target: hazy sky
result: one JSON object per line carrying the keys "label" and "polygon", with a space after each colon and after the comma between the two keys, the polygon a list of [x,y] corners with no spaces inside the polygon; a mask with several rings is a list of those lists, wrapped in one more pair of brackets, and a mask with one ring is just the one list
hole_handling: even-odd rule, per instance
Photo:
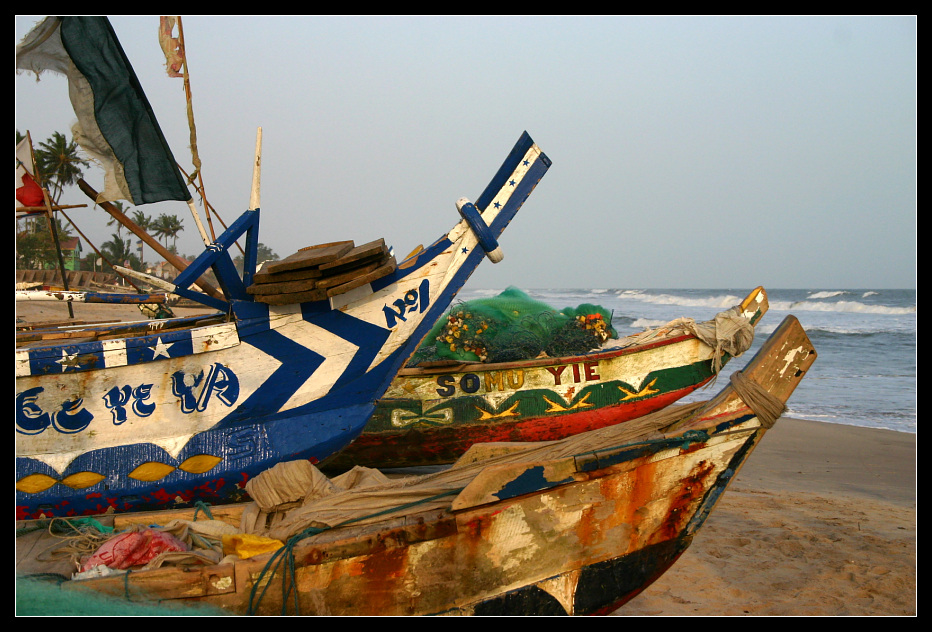
{"label": "hazy sky", "polygon": [[[305,246],[350,238],[361,244],[383,236],[401,258],[419,244],[429,245],[458,221],[454,200],[478,197],[522,132],[527,130],[554,164],[501,238],[505,261],[481,264],[467,288],[751,288],[916,288],[917,17],[898,17],[535,17],[513,16],[445,17],[183,16],[183,25],[192,85],[197,136],[208,199],[229,225],[248,205],[256,128],[264,128],[260,240],[283,258]],[[110,17],[178,161],[190,171],[191,159],[182,80],[167,77],[157,37],[158,16]],[[16,130],[30,131],[36,144],[55,131],[69,132],[73,119],[64,78],[46,73],[38,84],[32,75],[16,76]],[[139,206],[147,214],[171,213],[186,219],[178,250],[187,255],[201,251],[196,228],[183,202]],[[89,208],[68,213],[98,247],[110,238],[106,212]],[[42,16],[16,16],[17,44]],[[82,203],[89,201],[75,188],[64,201]],[[103,180],[96,170],[85,178],[99,189]]]}

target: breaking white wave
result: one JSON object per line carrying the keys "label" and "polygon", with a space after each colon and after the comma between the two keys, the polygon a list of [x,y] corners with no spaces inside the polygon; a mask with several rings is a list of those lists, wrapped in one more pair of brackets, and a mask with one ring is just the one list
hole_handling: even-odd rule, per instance
{"label": "breaking white wave", "polygon": [[689,296],[670,294],[653,294],[639,291],[626,290],[618,293],[619,298],[633,299],[657,305],[672,305],[698,307],[706,307],[718,309],[726,309],[740,303],[743,298],[728,294],[709,296]]}
{"label": "breaking white wave", "polygon": [[645,318],[638,318],[630,324],[630,328],[641,329],[649,329],[659,327],[666,325],[669,321]]}
{"label": "breaking white wave", "polygon": [[829,298],[849,293],[845,291],[837,290],[839,291],[823,291],[815,292],[809,295],[809,299],[816,299]]}
{"label": "breaking white wave", "polygon": [[912,314],[916,313],[916,306],[897,307],[881,305],[870,305],[855,301],[841,301],[826,303],[815,302],[807,300],[790,302],[786,301],[776,301],[770,300],[770,308],[774,310],[787,311],[811,311],[895,315]]}

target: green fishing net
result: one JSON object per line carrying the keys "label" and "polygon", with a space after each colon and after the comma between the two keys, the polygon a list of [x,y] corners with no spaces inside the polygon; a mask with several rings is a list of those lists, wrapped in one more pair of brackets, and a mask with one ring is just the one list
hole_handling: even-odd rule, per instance
{"label": "green fishing net", "polygon": [[226,612],[217,607],[198,603],[190,604],[185,599],[169,600],[162,602],[147,600],[139,596],[121,598],[85,590],[67,590],[60,587],[65,578],[43,577],[17,577],[15,587],[15,615],[20,616],[227,616]]}
{"label": "green fishing net", "polygon": [[407,365],[414,366],[426,361],[451,360],[461,362],[504,362],[530,359],[545,354],[551,358],[581,354],[596,348],[610,338],[617,338],[617,332],[611,327],[611,314],[601,306],[588,304],[565,308],[559,311],[544,303],[532,298],[518,288],[510,287],[497,296],[462,302],[452,307],[435,325],[422,342]]}

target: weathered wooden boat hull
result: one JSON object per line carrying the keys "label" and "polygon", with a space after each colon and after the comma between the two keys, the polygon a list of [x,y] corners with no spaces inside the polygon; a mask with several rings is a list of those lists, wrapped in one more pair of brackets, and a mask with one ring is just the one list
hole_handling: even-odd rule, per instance
{"label": "weathered wooden boat hull", "polygon": [[[795,318],[788,317],[734,382],[705,404],[678,406],[637,421],[645,434],[632,441],[616,443],[632,427],[624,424],[517,451],[507,458],[470,461],[470,453],[450,471],[405,482],[404,488],[411,499],[421,492],[420,504],[413,502],[376,515],[366,515],[365,490],[359,490],[360,515],[328,530],[300,532],[284,552],[215,566],[153,569],[107,578],[66,582],[62,588],[101,591],[136,598],[164,599],[183,598],[253,614],[382,615],[459,614],[497,615],[604,614],[616,609],[659,577],[683,552],[780,410],[771,406],[784,403],[815,359],[815,352]],[[285,581],[267,571],[286,556],[295,570]],[[463,475],[461,468],[471,468],[463,486],[438,494],[442,482]],[[745,379],[769,395],[747,388]]]}
{"label": "weathered wooden boat hull", "polygon": [[[370,467],[410,467],[452,463],[476,442],[530,442],[554,440],[637,418],[669,405],[709,383],[715,376],[712,347],[692,334],[658,335],[639,344],[623,339],[604,350],[578,356],[495,364],[474,364],[432,369],[402,369],[378,404],[364,431],[350,445],[321,464],[325,469],[339,471],[358,465]],[[765,290],[758,286],[740,304],[740,310],[750,324],[755,326],[768,308]],[[724,354],[722,361],[727,363],[731,356]]]}
{"label": "weathered wooden boat hull", "polygon": [[146,323],[144,335],[129,338],[119,325],[86,328],[88,338],[34,346],[16,351],[16,503],[18,519],[143,510],[189,505],[201,499],[214,504],[246,499],[243,486],[249,478],[282,460],[308,459],[315,463],[345,446],[361,431],[379,398],[401,366],[486,255],[478,239],[500,235],[550,166],[550,161],[525,132],[475,205],[481,228],[463,220],[428,248],[417,250],[388,275],[332,298],[279,306],[256,302],[246,291],[247,279],[239,280],[226,251],[244,231],[253,247],[257,241],[258,210],[246,212],[175,281],[183,288],[211,267],[225,280],[224,291],[236,321],[176,329],[171,319]]}

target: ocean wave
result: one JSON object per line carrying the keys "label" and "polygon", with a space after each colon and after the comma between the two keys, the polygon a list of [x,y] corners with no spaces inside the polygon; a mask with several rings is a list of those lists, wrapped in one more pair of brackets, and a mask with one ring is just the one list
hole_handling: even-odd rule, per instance
{"label": "ocean wave", "polygon": [[828,303],[819,303],[806,300],[800,301],[776,301],[770,300],[770,309],[784,311],[813,311],[896,315],[914,314],[917,310],[916,306],[898,307],[879,305],[870,305],[856,301],[840,301]]}
{"label": "ocean wave", "polygon": [[858,327],[846,326],[816,325],[809,325],[804,329],[811,334],[819,333],[849,336],[874,336],[878,335],[905,336],[912,339],[915,335],[915,332],[910,330],[903,330],[887,328]]}
{"label": "ocean wave", "polygon": [[824,291],[814,292],[810,294],[808,298],[813,299],[818,299],[829,298],[849,293],[845,291],[837,290],[839,291]]}
{"label": "ocean wave", "polygon": [[632,299],[659,305],[672,305],[696,307],[709,307],[719,309],[727,309],[740,303],[744,297],[738,297],[730,294],[700,297],[694,297],[670,294],[653,294],[640,291],[625,290],[618,293],[618,297]]}
{"label": "ocean wave", "polygon": [[646,329],[660,327],[667,324],[670,320],[662,320],[646,318],[636,318],[629,326],[633,328]]}

